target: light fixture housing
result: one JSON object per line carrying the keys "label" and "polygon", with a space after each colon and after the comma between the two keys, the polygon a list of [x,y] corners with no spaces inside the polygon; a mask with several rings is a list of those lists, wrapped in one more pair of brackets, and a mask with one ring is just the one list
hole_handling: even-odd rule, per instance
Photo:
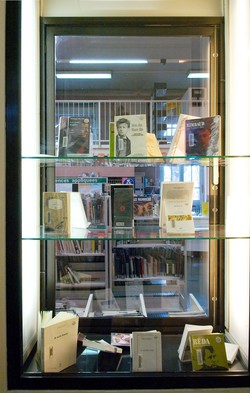
{"label": "light fixture housing", "polygon": [[56,77],[59,79],[110,79],[112,78],[112,74],[111,71],[102,71],[98,72],[92,71],[84,71],[79,72],[58,72],[56,73]]}
{"label": "light fixture housing", "polygon": [[73,59],[68,62],[71,64],[101,64],[99,65],[106,64],[147,64],[148,62],[148,60],[144,59]]}
{"label": "light fixture housing", "polygon": [[209,77],[209,72],[201,71],[189,71],[188,76],[187,74],[187,78],[192,79],[208,79]]}

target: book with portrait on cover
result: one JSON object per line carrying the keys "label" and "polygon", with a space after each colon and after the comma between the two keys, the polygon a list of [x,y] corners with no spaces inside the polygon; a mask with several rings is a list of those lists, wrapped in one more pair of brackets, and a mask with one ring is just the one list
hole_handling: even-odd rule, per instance
{"label": "book with portrait on cover", "polygon": [[228,369],[228,364],[224,340],[224,334],[220,333],[211,333],[209,334],[192,334],[189,336],[191,353],[192,365],[193,371],[203,371],[224,370]]}
{"label": "book with portrait on cover", "polygon": [[114,152],[116,157],[124,157],[128,156],[133,157],[147,157],[147,131],[146,114],[141,114],[139,115],[132,115],[114,116],[114,137],[115,135]]}

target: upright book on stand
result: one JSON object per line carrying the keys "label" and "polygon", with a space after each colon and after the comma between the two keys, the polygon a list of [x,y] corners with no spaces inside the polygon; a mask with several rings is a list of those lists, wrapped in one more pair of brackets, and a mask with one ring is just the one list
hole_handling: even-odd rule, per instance
{"label": "upright book on stand", "polygon": [[78,327],[79,317],[71,313],[65,312],[60,312],[52,319],[52,312],[47,312],[45,317],[40,322],[40,335],[38,341],[38,359],[42,372],[58,372],[76,363]]}
{"label": "upright book on stand", "polygon": [[213,325],[198,325],[186,324],[184,328],[184,329],[181,340],[178,350],[178,354],[180,361],[185,362],[191,361],[191,355],[189,339],[190,334],[207,334],[211,333],[213,329]]}
{"label": "upright book on stand", "polygon": [[120,227],[122,228],[127,227],[133,227],[134,209],[134,189],[133,185],[129,184],[111,184],[111,208],[112,218],[111,216],[112,223],[112,227]]}
{"label": "upright book on stand", "polygon": [[220,115],[213,116],[204,118],[192,119],[187,119],[185,122],[186,146],[186,156],[214,156],[218,155],[220,151],[220,147],[219,143],[220,141],[221,119]]}
{"label": "upright book on stand", "polygon": [[124,157],[128,156],[133,157],[147,157],[147,128],[146,117],[145,113],[140,115],[133,115],[115,116],[114,120],[115,126],[115,156],[120,157]]}
{"label": "upright book on stand", "polygon": [[193,182],[162,182],[161,185],[160,216],[159,224],[163,231],[170,235],[193,235],[195,231],[193,218],[192,213],[193,190],[194,186]]}

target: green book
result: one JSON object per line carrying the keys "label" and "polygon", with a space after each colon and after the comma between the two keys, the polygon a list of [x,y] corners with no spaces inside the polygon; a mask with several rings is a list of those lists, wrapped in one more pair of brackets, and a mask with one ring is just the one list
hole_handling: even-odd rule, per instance
{"label": "green book", "polygon": [[112,219],[112,227],[133,227],[134,209],[134,190],[133,185],[123,184],[111,184],[111,197]]}
{"label": "green book", "polygon": [[115,132],[114,127],[114,122],[110,122],[109,125],[109,155],[110,157],[114,157],[114,152],[115,148],[114,143],[115,138],[114,135]]}
{"label": "green book", "polygon": [[220,370],[224,370],[228,369],[228,364],[226,354],[224,339],[224,335],[221,333],[212,333],[210,334],[190,334],[189,341],[190,339],[190,344],[192,363],[192,367],[193,371],[205,371]]}

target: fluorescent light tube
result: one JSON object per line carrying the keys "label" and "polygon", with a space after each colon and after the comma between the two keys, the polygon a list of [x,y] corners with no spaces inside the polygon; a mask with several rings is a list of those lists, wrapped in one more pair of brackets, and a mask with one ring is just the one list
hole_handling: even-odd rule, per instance
{"label": "fluorescent light tube", "polygon": [[148,62],[147,60],[141,59],[73,59],[69,61],[69,63],[74,64],[147,64]]}
{"label": "fluorescent light tube", "polygon": [[196,79],[205,79],[209,78],[209,73],[207,72],[191,71],[190,71],[187,77],[187,78]]}
{"label": "fluorescent light tube", "polygon": [[63,72],[61,73],[57,73],[56,76],[59,79],[111,79],[112,77],[111,72],[71,72],[65,73],[67,72]]}

